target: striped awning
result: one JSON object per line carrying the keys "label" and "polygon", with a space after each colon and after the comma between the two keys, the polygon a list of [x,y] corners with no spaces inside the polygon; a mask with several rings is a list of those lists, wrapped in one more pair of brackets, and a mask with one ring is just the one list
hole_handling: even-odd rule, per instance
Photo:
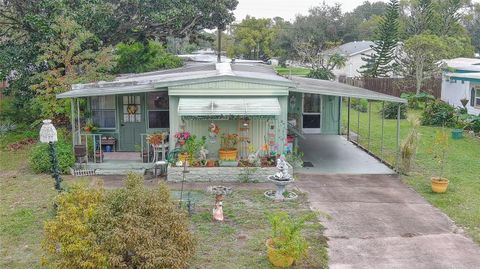
{"label": "striped awning", "polygon": [[179,98],[178,112],[180,116],[237,116],[241,115],[250,116],[276,116],[280,115],[281,109],[277,98]]}

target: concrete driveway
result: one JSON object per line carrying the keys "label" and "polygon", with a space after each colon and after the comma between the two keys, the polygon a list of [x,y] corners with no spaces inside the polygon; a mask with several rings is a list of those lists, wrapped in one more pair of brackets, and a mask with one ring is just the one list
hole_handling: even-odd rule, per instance
{"label": "concrete driveway", "polygon": [[447,216],[429,204],[414,191],[401,182],[397,175],[324,175],[300,174],[296,185],[303,191],[307,192],[312,207],[317,210],[329,214],[321,218],[326,228],[325,234],[329,239],[329,250],[330,268],[430,268],[434,269],[445,268],[480,268],[480,247],[467,237],[463,233]]}

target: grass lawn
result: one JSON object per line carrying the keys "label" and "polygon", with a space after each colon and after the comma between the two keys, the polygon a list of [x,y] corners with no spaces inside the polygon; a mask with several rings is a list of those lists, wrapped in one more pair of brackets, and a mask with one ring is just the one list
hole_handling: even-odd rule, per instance
{"label": "grass lawn", "polygon": [[[305,196],[301,195],[297,201],[282,203],[274,203],[264,198],[262,191],[238,191],[234,190],[232,194],[226,197],[224,203],[225,223],[212,223],[211,218],[211,212],[214,201],[214,196],[202,191],[193,191],[192,196],[196,201],[195,213],[191,218],[192,228],[198,240],[198,248],[191,268],[272,268],[267,260],[265,242],[269,234],[270,228],[266,217],[266,213],[281,209],[296,215],[310,212]],[[27,165],[28,150],[22,150],[15,152],[0,151],[0,223],[0,268],[40,268],[41,244],[43,229],[43,222],[53,216],[52,206],[55,195],[52,178],[48,175],[36,175],[31,173]],[[323,236],[322,227],[319,223],[310,223],[305,230],[310,245],[308,258],[298,263],[294,268],[327,268],[327,257],[326,242]],[[64,179],[66,184],[71,184],[79,181],[87,184],[94,178],[74,178],[66,175]],[[179,194],[175,190],[174,195]]]}
{"label": "grass lawn", "polygon": [[[444,194],[436,194],[431,191],[430,182],[430,177],[439,174],[438,164],[432,157],[430,153],[431,149],[434,145],[434,137],[440,127],[421,126],[419,131],[421,135],[419,146],[413,171],[402,177],[405,182],[411,186],[431,203],[439,208],[455,221],[459,227],[463,227],[476,242],[480,243],[480,139],[469,135],[460,140],[449,139],[449,151],[444,171],[445,176],[450,180],[449,190]],[[384,155],[390,163],[395,163],[396,127],[396,120],[385,120],[385,146]],[[379,112],[380,102],[372,106],[371,137],[370,150],[380,155],[381,120]],[[368,113],[360,113],[360,143],[367,148],[368,126]],[[357,122],[358,116],[357,111],[351,109],[351,130],[357,132]],[[401,139],[406,136],[410,128],[407,120],[401,120]],[[345,127],[347,115],[345,105],[343,109],[342,121]],[[420,115],[422,111],[410,111],[409,113]]]}
{"label": "grass lawn", "polygon": [[307,68],[301,67],[282,67],[278,66],[274,69],[278,72],[278,74],[283,76],[288,75],[301,76],[305,76],[311,71]]}

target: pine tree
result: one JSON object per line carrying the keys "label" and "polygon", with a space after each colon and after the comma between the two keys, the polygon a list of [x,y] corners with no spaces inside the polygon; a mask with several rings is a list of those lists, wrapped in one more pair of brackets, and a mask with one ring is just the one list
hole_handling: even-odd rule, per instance
{"label": "pine tree", "polygon": [[366,64],[362,66],[360,72],[365,77],[387,77],[389,73],[393,71],[396,57],[395,52],[398,40],[399,14],[399,5],[398,0],[390,0],[387,9],[386,14],[382,19],[375,33],[375,38],[374,45],[372,45],[373,53],[368,55],[364,54],[362,60],[366,62]]}

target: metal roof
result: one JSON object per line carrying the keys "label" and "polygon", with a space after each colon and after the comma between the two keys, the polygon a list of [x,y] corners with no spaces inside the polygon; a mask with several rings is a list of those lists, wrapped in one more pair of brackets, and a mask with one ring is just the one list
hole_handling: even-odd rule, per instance
{"label": "metal roof", "polygon": [[71,98],[92,96],[107,95],[154,91],[160,88],[192,84],[202,82],[222,80],[242,80],[256,83],[292,87],[295,85],[289,80],[276,74],[272,68],[270,71],[266,68],[255,64],[249,64],[241,68],[240,64],[218,63],[216,64],[210,64],[192,65],[177,69],[137,74],[123,75],[118,77],[112,81],[102,81],[93,83],[81,84],[76,84],[72,86],[72,90],[58,95],[57,98]]}
{"label": "metal roof", "polygon": [[480,59],[476,58],[456,58],[452,59],[445,59],[441,61],[447,65],[447,67],[449,67],[458,70],[476,72],[480,72]]}
{"label": "metal roof", "polygon": [[346,56],[351,56],[370,50],[374,43],[373,41],[352,41],[354,42],[350,42],[343,44],[339,46],[326,51],[325,54],[330,54],[339,53]]}
{"label": "metal roof", "polygon": [[178,114],[181,116],[223,116],[234,115],[257,116],[273,116],[280,115],[281,109],[277,98],[272,97],[250,98],[197,98],[183,97],[179,99],[178,110]]}
{"label": "metal roof", "polygon": [[467,80],[472,79],[476,80],[480,80],[480,72],[466,72],[464,73],[445,73],[445,76],[450,78],[452,79],[456,79],[463,80],[461,79]]}
{"label": "metal roof", "polygon": [[384,94],[358,87],[352,86],[338,82],[323,80],[299,77],[292,77],[291,80],[298,86],[290,91],[307,93],[327,95],[344,97],[363,98],[371,100],[384,101],[402,103],[408,103],[405,99],[389,95]]}

